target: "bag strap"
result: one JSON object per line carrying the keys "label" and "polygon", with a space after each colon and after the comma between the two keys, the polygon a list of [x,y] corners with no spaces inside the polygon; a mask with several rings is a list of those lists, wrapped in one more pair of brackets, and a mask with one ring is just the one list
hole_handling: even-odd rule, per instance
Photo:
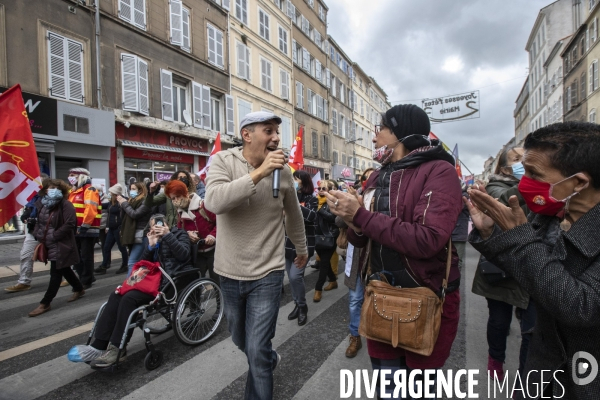
{"label": "bag strap", "polygon": [[52,216],[56,210],[54,210],[49,214],[49,218],[45,228],[43,239],[43,241],[44,245],[46,240],[47,234],[51,220]]}
{"label": "bag strap", "polygon": [[443,306],[445,299],[446,291],[448,284],[449,276],[451,267],[452,255],[452,240],[450,237],[448,244],[448,251],[446,267],[446,274],[444,280],[443,278],[442,287],[442,314],[443,312]]}

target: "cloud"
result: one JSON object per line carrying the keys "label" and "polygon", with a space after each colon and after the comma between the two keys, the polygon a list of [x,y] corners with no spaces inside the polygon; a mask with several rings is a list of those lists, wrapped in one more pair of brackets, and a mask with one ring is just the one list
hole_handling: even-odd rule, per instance
{"label": "cloud", "polygon": [[502,145],[515,135],[513,114],[516,99],[526,78],[528,62],[525,44],[540,9],[549,4],[549,0],[516,1],[512,0],[466,0],[456,1],[424,0],[417,2],[406,0],[379,0],[367,2],[363,0],[328,0],[328,32],[352,59],[385,90],[392,104],[407,103],[421,104],[419,99],[454,94],[480,89],[481,111],[479,119],[433,125],[432,130],[452,148],[458,143],[462,161],[476,174],[482,171],[484,161],[491,155],[495,156]]}

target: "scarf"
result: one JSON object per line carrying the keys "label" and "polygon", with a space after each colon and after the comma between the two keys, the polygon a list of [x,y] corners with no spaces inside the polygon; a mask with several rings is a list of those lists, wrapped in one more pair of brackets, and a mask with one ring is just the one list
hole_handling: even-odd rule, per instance
{"label": "scarf", "polygon": [[48,196],[44,196],[43,198],[42,196],[41,202],[43,205],[43,206],[49,208],[47,209],[52,209],[56,204],[60,202],[64,198],[49,198]]}
{"label": "scarf", "polygon": [[326,203],[327,199],[326,197],[322,197],[318,195],[317,194],[318,204],[318,209],[319,209]]}

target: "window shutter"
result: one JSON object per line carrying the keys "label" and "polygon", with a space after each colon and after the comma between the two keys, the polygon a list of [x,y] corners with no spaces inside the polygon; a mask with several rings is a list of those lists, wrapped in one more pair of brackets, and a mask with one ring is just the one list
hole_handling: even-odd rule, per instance
{"label": "window shutter", "polygon": [[267,83],[267,90],[270,92],[272,92],[272,78],[271,63],[268,61],[266,61]]}
{"label": "window shutter", "polygon": [[265,14],[262,10],[259,10],[259,33],[261,37],[266,38],[266,36],[265,29],[266,31],[265,25],[266,27],[265,19],[266,15]]}
{"label": "window shutter", "polygon": [[250,51],[248,47],[245,47],[246,55],[245,59],[246,67],[246,76],[248,81],[251,81],[250,66]]}
{"label": "window shutter", "polygon": [[331,84],[332,96],[337,97],[337,85],[336,81],[335,76],[332,76],[331,79]]}
{"label": "window shutter", "polygon": [[145,0],[133,0],[134,11],[133,20],[133,24],[138,27],[145,30],[146,28],[146,19]]}
{"label": "window shutter", "polygon": [[193,81],[192,84],[193,106],[193,126],[199,128],[203,128],[202,117],[203,119],[202,110],[202,85],[198,83]]}
{"label": "window shutter", "polygon": [[145,115],[149,115],[149,107],[148,84],[148,64],[144,61],[138,58],[138,74],[139,112]]}
{"label": "window shutter", "polygon": [[230,95],[225,95],[226,101],[226,121],[227,133],[231,135],[235,135],[234,130],[234,104],[233,97]]}
{"label": "window shutter", "polygon": [[67,89],[68,95],[68,99],[74,101],[82,103],[84,102],[83,61],[83,45],[70,39],[67,39],[68,67],[67,69],[68,73]]}
{"label": "window shutter", "polygon": [[330,88],[331,86],[331,74],[329,69],[326,69],[326,84],[327,88]]}
{"label": "window shutter", "polygon": [[292,40],[292,54],[293,62],[297,64],[298,63],[297,54],[296,48],[297,48],[295,40]]}
{"label": "window shutter", "polygon": [[230,9],[230,0],[222,0],[222,6],[224,9],[229,11]]}
{"label": "window shutter", "polygon": [[593,68],[594,84],[594,89],[595,91],[598,87],[598,63],[596,60],[593,64]]}
{"label": "window shutter", "polygon": [[303,54],[303,67],[306,71],[310,71],[310,56],[308,51],[306,48],[302,48]]}
{"label": "window shutter", "polygon": [[328,101],[324,99],[323,101],[324,101],[323,113],[324,113],[323,119],[328,122],[329,122],[328,115]]}
{"label": "window shutter", "polygon": [[188,52],[191,51],[190,32],[190,17],[189,10],[182,8],[182,39],[183,43],[181,47]]}
{"label": "window shutter", "polygon": [[239,43],[236,43],[237,51],[237,63],[238,75],[239,77],[244,79],[248,79],[247,75],[246,74],[246,52],[245,48],[246,46],[241,43],[237,42]]}
{"label": "window shutter", "polygon": [[182,46],[183,42],[182,9],[182,4],[180,0],[169,0],[170,16],[170,28],[171,44]]}
{"label": "window shutter", "polygon": [[337,110],[333,109],[332,110],[332,126],[333,134],[338,134],[337,129]]}
{"label": "window shutter", "polygon": [[119,0],[118,7],[118,14],[120,18],[128,22],[132,22],[132,12],[131,7],[130,0]]}
{"label": "window shutter", "polygon": [[312,101],[312,91],[309,89],[307,89],[307,105],[308,105],[307,109],[309,113],[313,114],[313,111],[312,106],[313,108]]}
{"label": "window shutter", "polygon": [[122,92],[122,106],[123,110],[132,111],[138,111],[138,102],[139,100],[138,95],[137,62],[137,57],[129,54],[121,54]]}
{"label": "window shutter", "polygon": [[161,97],[162,119],[169,121],[173,121],[174,118],[173,113],[173,97],[172,90],[173,92],[172,79],[172,74],[169,70],[160,69],[161,83]]}
{"label": "window shutter", "polygon": [[210,88],[206,86],[202,86],[202,111],[203,125],[204,129],[211,130],[211,105],[210,92]]}
{"label": "window shutter", "polygon": [[322,79],[321,67],[321,63],[317,60],[315,60],[316,68],[316,78],[320,83]]}
{"label": "window shutter", "polygon": [[264,16],[265,34],[265,39],[268,41],[270,41],[270,19],[269,15],[265,13]]}
{"label": "window shutter", "polygon": [[208,46],[208,61],[212,63],[212,64],[216,64],[217,60],[216,51],[216,35],[215,28],[214,28],[210,25],[207,26]]}
{"label": "window shutter", "polygon": [[65,64],[66,64],[65,59],[66,59],[64,42],[66,39],[61,36],[48,32],[48,40],[49,74],[50,92],[51,96],[66,99],[67,95],[67,80]]}
{"label": "window shutter", "polygon": [[223,68],[224,66],[223,45],[223,34],[220,30],[215,30],[216,34],[216,61],[217,65]]}
{"label": "window shutter", "polygon": [[289,90],[288,75],[286,71],[282,70],[280,70],[280,88],[281,98],[287,100],[289,99]]}

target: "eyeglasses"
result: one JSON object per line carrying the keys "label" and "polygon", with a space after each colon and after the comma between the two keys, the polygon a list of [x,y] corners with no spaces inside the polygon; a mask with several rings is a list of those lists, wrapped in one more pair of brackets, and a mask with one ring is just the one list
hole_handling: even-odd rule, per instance
{"label": "eyeglasses", "polygon": [[323,191],[327,191],[329,189],[326,187],[320,187],[318,188],[320,192],[322,189]]}
{"label": "eyeglasses", "polygon": [[381,131],[387,127],[385,125],[377,124],[379,125],[374,125],[374,130],[376,137]]}

